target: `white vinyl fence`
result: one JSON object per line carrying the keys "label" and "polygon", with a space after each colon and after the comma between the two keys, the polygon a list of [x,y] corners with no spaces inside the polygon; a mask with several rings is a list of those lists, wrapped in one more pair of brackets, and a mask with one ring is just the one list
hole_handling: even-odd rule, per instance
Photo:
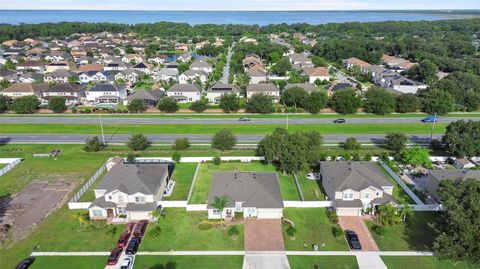
{"label": "white vinyl fence", "polygon": [[7,165],[1,169],[0,170],[0,176],[2,176],[12,169],[22,161],[22,159],[20,158],[0,158],[0,164],[5,164],[5,163],[9,164]]}
{"label": "white vinyl fence", "polygon": [[423,201],[416,196],[416,195],[403,181],[392,169],[381,160],[379,160],[380,165],[385,169],[388,173],[400,186],[414,201],[416,204],[420,205],[424,205]]}
{"label": "white vinyl fence", "polygon": [[88,208],[90,204],[86,205],[88,203],[77,203],[77,202],[81,197],[90,187],[100,176],[105,170],[106,168],[106,163],[104,163],[97,171],[82,187],[72,198],[68,203],[69,209],[83,209]]}
{"label": "white vinyl fence", "polygon": [[287,208],[321,208],[332,207],[332,201],[284,201],[284,207]]}

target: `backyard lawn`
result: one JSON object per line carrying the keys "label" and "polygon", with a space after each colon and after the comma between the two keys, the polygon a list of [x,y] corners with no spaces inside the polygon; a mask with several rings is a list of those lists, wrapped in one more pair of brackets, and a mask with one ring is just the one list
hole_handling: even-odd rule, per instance
{"label": "backyard lawn", "polygon": [[[218,166],[217,166],[211,162],[202,163],[199,170],[190,203],[193,204],[203,204],[207,202],[210,187],[213,174],[217,172],[253,171],[258,172],[275,172],[275,168],[271,165],[265,165],[260,162],[240,163],[242,162],[223,162]],[[294,181],[293,176],[288,176],[277,173],[279,176],[281,194],[284,200],[299,200],[299,194]]]}
{"label": "backyard lawn", "polygon": [[303,192],[305,201],[324,201],[325,199],[325,195],[322,187],[321,186],[321,181],[308,179],[305,177],[306,173],[302,172],[297,174],[297,177],[299,181],[300,186]]}
{"label": "backyard lawn", "polygon": [[170,262],[176,265],[175,267],[168,267],[166,268],[185,269],[189,269],[193,268],[198,269],[241,269],[243,264],[243,256],[137,256],[135,260],[135,264],[134,269],[151,269],[164,268],[165,265]]}
{"label": "backyard lawn", "polygon": [[381,258],[389,269],[419,268],[426,269],[471,269],[478,268],[478,265],[473,265],[468,263],[462,262],[454,263],[450,261],[440,260],[435,257],[418,257],[412,256],[408,257],[392,256],[382,256]]}
{"label": "backyard lawn", "polygon": [[288,258],[291,269],[306,269],[313,268],[314,265],[318,265],[319,268],[338,269],[354,269],[359,268],[355,256],[288,256]]}
{"label": "backyard lawn", "polygon": [[393,192],[393,196],[398,202],[400,204],[408,203],[409,204],[415,204],[415,202],[413,200],[393,178],[389,175],[387,171],[386,171],[379,165],[378,165],[380,169],[387,177],[394,186]]}
{"label": "backyard lawn", "polygon": [[105,268],[106,262],[108,257],[98,256],[51,256],[47,257],[36,257],[34,262],[30,269],[69,269],[73,268],[78,269],[101,269]]}
{"label": "backyard lawn", "polygon": [[[320,251],[327,250],[325,251],[338,250],[348,250],[348,249],[344,236],[334,237],[332,231],[333,227],[338,227],[338,225],[331,223],[327,217],[325,208],[284,208],[284,218],[293,222],[296,229],[295,240],[293,240],[287,235],[285,231],[288,226],[283,224],[285,245],[287,250],[312,250],[312,244],[317,244]],[[307,248],[303,247],[306,243]]]}
{"label": "backyard lawn", "polygon": [[165,200],[186,200],[188,195],[189,189],[191,185],[195,172],[198,163],[179,163],[175,165],[175,169],[172,177],[175,182],[175,187],[174,187],[172,195],[168,197],[165,197]]}
{"label": "backyard lawn", "polygon": [[155,226],[152,223],[148,225],[146,236],[140,247],[140,251],[158,251],[181,250],[243,250],[244,243],[243,230],[243,225],[238,226],[240,233],[236,240],[232,240],[227,233],[227,229],[222,229],[213,227],[206,230],[199,229],[199,224],[203,221],[207,220],[207,212],[186,212],[184,208],[165,208],[165,216],[160,218],[159,223],[161,230],[159,237],[155,239],[150,236],[149,231]]}
{"label": "backyard lawn", "polygon": [[415,212],[411,218],[407,218],[407,224],[401,224],[393,226],[388,226],[384,228],[384,233],[381,237],[373,231],[372,228],[374,222],[370,221],[365,221],[380,250],[385,251],[420,251],[431,250],[433,239],[433,232],[429,227],[428,223],[434,222],[440,218],[439,213],[431,212]]}

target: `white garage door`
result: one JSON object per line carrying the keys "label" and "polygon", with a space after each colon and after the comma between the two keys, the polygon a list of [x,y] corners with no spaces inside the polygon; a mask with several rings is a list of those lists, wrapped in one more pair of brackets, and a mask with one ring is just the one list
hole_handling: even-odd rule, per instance
{"label": "white garage door", "polygon": [[361,209],[355,208],[337,208],[337,212],[338,216],[360,216],[361,214]]}
{"label": "white garage door", "polygon": [[278,219],[282,217],[283,215],[283,210],[281,209],[258,209],[258,213],[257,218],[262,219]]}
{"label": "white garage door", "polygon": [[149,212],[129,212],[130,218],[130,220],[136,221],[141,220],[148,220],[150,219]]}

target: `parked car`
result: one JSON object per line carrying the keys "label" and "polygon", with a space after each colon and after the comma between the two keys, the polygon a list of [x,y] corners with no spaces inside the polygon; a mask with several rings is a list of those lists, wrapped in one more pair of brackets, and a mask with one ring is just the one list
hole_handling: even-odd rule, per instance
{"label": "parked car", "polygon": [[337,119],[332,122],[336,124],[342,123],[345,123],[347,121],[344,119]]}
{"label": "parked car", "polygon": [[122,249],[120,248],[116,248],[112,250],[108,258],[107,265],[113,265],[117,264],[119,258],[122,252]]}
{"label": "parked car", "polygon": [[31,258],[27,258],[21,261],[15,268],[16,269],[26,269],[30,267],[33,263],[35,260],[35,258],[33,257],[29,257]]}
{"label": "parked car", "polygon": [[128,244],[127,248],[126,249],[126,254],[129,255],[135,255],[137,252],[139,245],[141,241],[142,240],[138,237],[133,237]]}
{"label": "parked car", "polygon": [[244,122],[249,122],[250,120],[250,118],[248,117],[241,117],[240,116],[239,121]]}
{"label": "parked car", "polygon": [[421,121],[425,123],[432,123],[436,122],[434,123],[438,122],[438,117],[434,116],[428,116],[423,119]]}
{"label": "parked car", "polygon": [[128,233],[130,236],[135,226],[135,223],[134,222],[130,222],[126,224],[124,231],[124,233]]}
{"label": "parked car", "polygon": [[117,243],[117,248],[123,248],[127,245],[129,237],[130,237],[130,233],[124,232],[119,238],[118,242]]}
{"label": "parked car", "polygon": [[352,250],[361,250],[362,248],[357,235],[354,231],[346,231],[346,237],[349,245]]}
{"label": "parked car", "polygon": [[132,256],[128,256],[124,258],[121,264],[120,269],[131,269],[133,264],[133,258]]}
{"label": "parked car", "polygon": [[143,236],[148,223],[148,221],[146,220],[140,220],[136,225],[133,231],[133,235],[137,237],[141,237]]}

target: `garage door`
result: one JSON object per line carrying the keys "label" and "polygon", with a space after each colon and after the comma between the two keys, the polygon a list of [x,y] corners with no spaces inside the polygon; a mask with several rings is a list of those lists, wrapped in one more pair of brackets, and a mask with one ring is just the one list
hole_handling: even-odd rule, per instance
{"label": "garage door", "polygon": [[258,213],[257,218],[262,219],[277,219],[282,218],[283,214],[283,210],[281,209],[258,209]]}
{"label": "garage door", "polygon": [[149,212],[129,212],[130,218],[130,220],[136,221],[139,220],[148,220],[150,219]]}
{"label": "garage door", "polygon": [[360,216],[361,214],[361,209],[355,208],[337,208],[337,212],[338,216]]}

